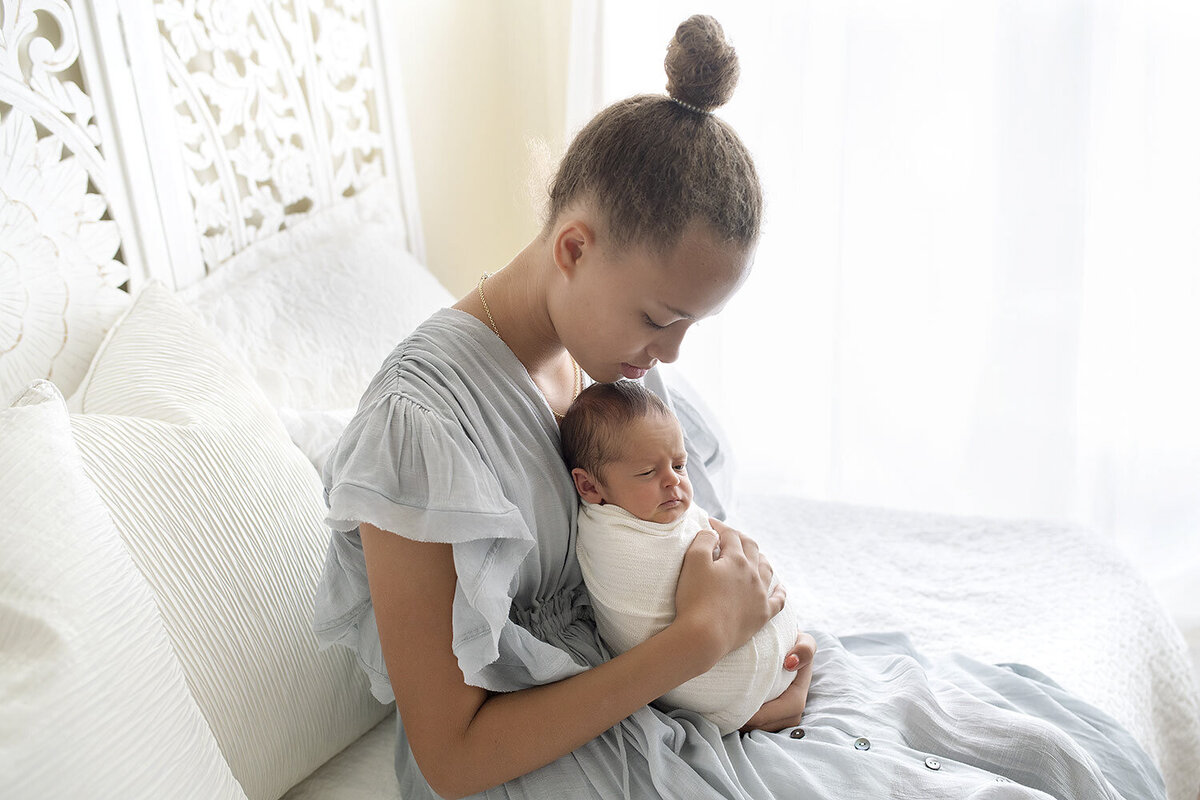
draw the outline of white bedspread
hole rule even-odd
[[[1055,523],[967,518],[811,502],[792,497],[770,495],[741,497],[733,522],[758,540],[802,610],[802,625],[836,634],[905,630],[919,649],[931,656],[956,651],[989,663],[1026,663],[1115,718],[1140,742],[1162,770],[1171,800],[1196,800],[1200,787],[1200,697],[1182,636],[1144,582],[1121,556],[1083,531]]]

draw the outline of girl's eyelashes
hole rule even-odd
[[[643,319],[646,324],[653,329],[657,330],[661,330],[671,326],[679,320],[675,320],[665,325],[661,325],[657,323],[647,314],[643,314]],[[690,322],[690,327],[694,327],[699,325],[699,321],[692,319]]]

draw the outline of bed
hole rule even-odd
[[[0,776],[16,797],[397,798],[393,772],[394,710],[375,702],[348,652],[318,649],[307,624],[327,542],[318,469],[383,355],[428,313],[454,300],[425,267],[396,54],[380,40],[395,6],[373,0],[263,0],[247,4],[209,0],[3,0],[0,114],[0,457]],[[740,497],[732,520],[763,543],[810,627],[839,634],[901,629],[929,654],[960,652],[989,662],[1030,664],[1119,721],[1160,765],[1171,800],[1195,800],[1200,789],[1200,695],[1182,636],[1144,582],[1120,555],[1071,526],[896,512],[770,494]]]

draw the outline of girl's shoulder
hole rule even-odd
[[[458,464],[450,473],[465,475],[482,468],[466,443],[480,436],[474,408],[500,382],[483,338],[471,327],[472,316],[453,309],[442,309],[420,324],[388,354],[367,387],[325,466],[327,487],[343,482],[394,487],[398,482],[393,473],[403,461],[424,461],[431,467],[422,473],[446,472],[432,465],[447,463]],[[416,483],[410,475],[404,485],[410,490]],[[409,504],[417,504],[421,498],[408,497]]]
[[[365,397],[376,399],[386,395],[400,395],[435,410],[447,411],[458,405],[454,400],[496,390],[512,382],[504,358],[513,356],[490,329],[472,315],[454,308],[442,308],[419,325],[388,354],[368,388]]]
[[[421,323],[395,347],[385,363],[402,363],[406,360],[417,361],[427,360],[437,363],[453,364],[487,350],[487,336],[495,338],[494,334],[475,317],[452,307],[445,307],[433,313]]]

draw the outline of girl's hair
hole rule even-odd
[[[749,247],[758,238],[763,204],[761,187],[749,152],[731,127],[710,112],[728,101],[740,73],[735,50],[725,41],[722,28],[713,17],[696,15],[681,23],[668,47],[665,62],[668,95],[640,95],[616,103],[601,111],[575,136],[551,184],[546,235],[564,210],[580,199],[592,201],[607,223],[607,233],[616,248],[631,244],[647,245],[659,253],[673,248],[692,221],[705,222],[720,239]]]
[[[624,431],[630,423],[653,413],[669,417],[674,416],[662,399],[636,381],[620,380],[613,383],[595,383],[583,390],[570,406],[560,426],[561,447],[568,469],[582,468],[596,480],[602,467],[620,457]]]

